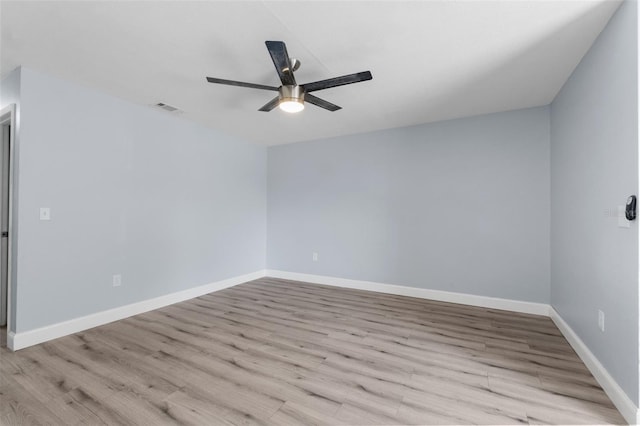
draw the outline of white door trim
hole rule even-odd
[[[7,258],[7,339],[14,326],[12,319],[12,313],[14,308],[12,302],[12,263],[13,235],[16,227],[14,226],[13,219],[14,175],[15,171],[14,163],[15,153],[16,121],[16,104],[11,104],[0,110],[0,126],[10,124],[9,147],[9,157],[8,161],[9,173],[9,187],[8,222],[9,236],[8,234]]]

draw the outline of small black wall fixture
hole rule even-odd
[[[625,216],[627,220],[632,221],[636,219],[636,196],[634,195],[630,195],[632,196],[629,196],[626,203],[625,212]]]

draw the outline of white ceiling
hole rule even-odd
[[[0,72],[2,76],[21,65],[77,82],[142,105],[164,102],[184,110],[181,117],[257,143],[271,145],[404,126],[474,115],[549,104],[621,2],[616,0],[543,0],[463,1],[442,0],[438,1],[264,1],[202,2],[178,1],[98,2],[90,1],[0,2],[1,43]],[[295,77],[299,84],[370,69],[374,80],[313,93],[344,108],[332,113],[309,104],[302,113],[291,115],[277,109],[269,113],[256,111],[274,96],[274,92],[210,84],[205,81],[205,75],[276,86],[280,84],[263,41],[284,40],[290,55],[303,62]]]

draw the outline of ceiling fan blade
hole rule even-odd
[[[344,85],[370,80],[372,79],[372,75],[370,71],[364,71],[366,72],[361,72],[347,75],[324,80],[308,83],[302,85],[306,92],[310,92],[329,88]]]
[[[209,77],[206,77],[207,81],[211,83],[223,84],[227,85],[243,87],[258,89],[267,90],[278,91],[277,87],[270,86],[258,84],[250,83],[235,81]]]
[[[268,112],[274,109],[279,104],[280,100],[279,96],[277,96],[259,109],[259,111]]]
[[[280,41],[265,41],[266,45],[278,74],[283,85],[297,85],[293,74],[292,65],[284,42]]]
[[[307,93],[305,96],[304,101],[313,104],[317,106],[333,112],[341,109],[341,107],[324,100],[313,95]]]

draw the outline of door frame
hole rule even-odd
[[[8,166],[9,170],[8,193],[8,226],[7,261],[7,306],[6,343],[8,348],[13,350],[12,345],[13,326],[12,315],[13,310],[12,295],[12,283],[13,234],[15,229],[13,221],[14,176],[15,170],[14,166],[15,148],[16,124],[16,104],[11,104],[0,110],[0,126],[10,125],[9,140],[9,151]]]

